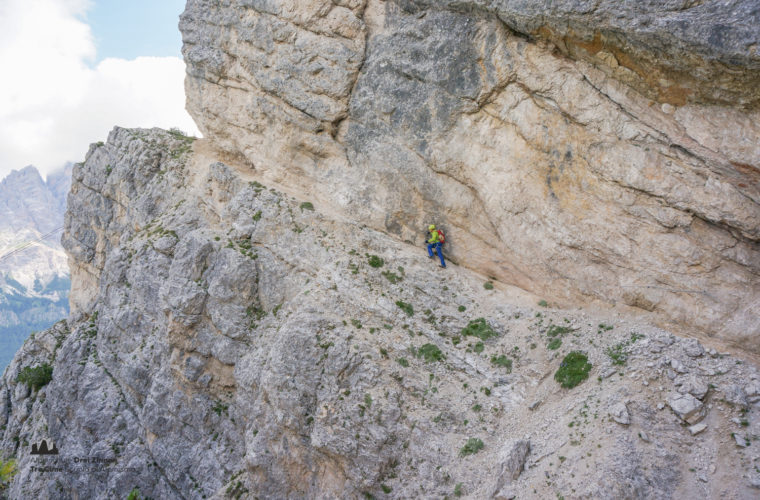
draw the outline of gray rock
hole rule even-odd
[[[678,394],[677,393],[669,395],[667,402],[676,415],[688,424],[695,424],[701,420],[704,416],[704,412],[703,405],[700,401],[689,394]]]
[[[526,461],[531,449],[531,445],[529,440],[519,440],[510,442],[503,446],[500,454],[501,468],[494,491],[494,497],[507,499],[514,498],[514,491],[509,487],[513,482],[518,479],[524,468]]]
[[[745,395],[748,402],[753,403],[760,401],[760,381],[756,380],[753,380],[743,387],[743,391]]]
[[[683,374],[688,373],[688,369],[683,363],[676,359],[670,359],[670,364],[674,371],[680,374]]]
[[[677,388],[678,392],[690,394],[696,398],[702,400],[707,393],[709,388],[705,380],[695,375],[692,374],[688,375],[683,375],[678,377],[673,381]]]
[[[705,349],[698,340],[694,339],[684,339],[681,344],[686,354],[691,357],[699,357],[705,355]]]
[[[689,427],[689,431],[692,435],[696,435],[702,432],[707,428],[707,424],[703,422],[698,424]]]
[[[747,397],[744,391],[743,386],[738,383],[733,383],[721,386],[721,392],[723,392],[725,400],[734,405],[744,408],[748,407]]]
[[[626,425],[630,425],[630,416],[626,404],[622,402],[618,402],[610,408],[609,413],[615,421],[621,424]]]
[[[744,448],[749,447],[750,443],[749,439],[745,436],[741,435],[737,433],[733,433],[733,437],[737,446]]]

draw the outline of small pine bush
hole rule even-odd
[[[467,327],[463,328],[461,332],[463,336],[476,336],[482,340],[486,340],[489,338],[498,336],[498,334],[489,326],[484,318],[479,318],[469,322]]]
[[[17,378],[17,382],[26,384],[29,387],[35,390],[38,390],[49,383],[52,379],[53,367],[47,363],[42,363],[44,364],[34,367],[27,367],[23,368]]]

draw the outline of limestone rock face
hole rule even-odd
[[[420,248],[330,212],[330,205],[265,184],[242,162],[221,161],[208,142],[158,130],[115,129],[105,144],[92,146],[84,163],[74,170],[63,241],[72,266],[72,317],[27,340],[0,380],[0,459],[17,458],[19,471],[5,492],[9,498],[70,499],[120,499],[137,487],[141,496],[164,499],[211,498],[438,498],[466,495],[473,498],[550,498],[567,491],[585,498],[679,498],[710,497],[755,498],[751,484],[760,478],[753,467],[754,445],[739,448],[725,436],[760,434],[756,408],[742,411],[757,399],[758,367],[728,355],[694,354],[695,344],[622,313],[593,314],[538,305],[540,298],[501,283],[485,288],[486,277],[453,264],[440,272]],[[553,376],[567,352],[584,351],[593,367],[588,380],[571,389],[561,389]],[[710,384],[704,403],[676,390],[687,385],[672,375],[671,361]],[[50,364],[53,378],[38,388],[24,382],[23,372]],[[624,400],[631,422],[623,427],[607,416],[609,408]],[[709,427],[693,435],[664,403],[691,421],[703,416]],[[32,444],[54,443],[60,455],[40,457],[30,454]],[[473,337],[473,320],[481,337]]]
[[[758,102],[760,12],[753,2],[619,2],[347,1],[189,2],[180,22],[188,71],[186,82],[188,108],[202,132],[225,159],[244,162],[257,178],[309,196],[330,210],[405,241],[421,243],[423,230],[431,221],[447,229],[448,253],[459,264],[569,306],[601,301],[627,304],[693,336],[712,337],[746,350],[760,352],[756,306],[760,291],[760,114]]]

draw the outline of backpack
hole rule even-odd
[[[440,229],[437,229],[438,237],[440,243],[443,244],[445,243],[445,236],[444,232]]]

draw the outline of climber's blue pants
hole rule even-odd
[[[433,255],[433,249],[434,247],[440,259],[441,265],[442,267],[446,267],[446,266],[442,252],[442,244],[439,242],[436,243],[428,244],[427,247],[429,255],[432,259]]]

